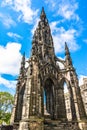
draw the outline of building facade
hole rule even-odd
[[[83,120],[86,120],[86,115],[78,83],[78,80],[76,72],[73,66],[72,61],[69,50],[66,42],[65,45],[65,58],[66,59],[62,60],[55,55],[54,49],[54,45],[53,41],[49,24],[46,15],[43,7],[41,13],[40,18],[40,20],[34,34],[32,42],[32,52],[31,56],[28,61],[29,66],[27,67],[29,68],[25,68],[25,55],[23,56],[21,64],[20,72],[16,88],[15,100],[11,118],[11,124],[12,124],[17,127],[17,130],[46,130],[50,129],[59,130],[59,129],[66,130],[70,130],[69,125],[65,126],[64,126],[63,122],[69,123],[67,119],[64,94],[64,83],[66,83],[68,88],[70,101],[71,115],[72,127],[76,127],[71,130],[78,130],[81,129],[87,130],[86,126],[86,122]],[[64,67],[62,70],[58,63],[60,62]],[[58,122],[61,122],[62,126],[59,126]],[[73,122],[79,124],[75,126],[75,123],[73,126]],[[44,108],[44,103],[45,105],[45,111]],[[67,127],[66,129],[63,127]]]
[[[81,93],[84,105],[86,113],[87,116],[87,78],[83,78],[83,85],[80,86]]]

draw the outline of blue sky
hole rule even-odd
[[[58,57],[64,58],[64,45],[65,41],[66,41],[69,47],[71,54],[72,59],[74,66],[76,69],[77,74],[80,81],[80,84],[82,84],[82,78],[86,76],[87,76],[87,60],[86,62],[87,56],[87,14],[86,16],[87,8],[87,1],[85,0],[84,1],[80,0],[35,0],[4,0],[0,1],[0,91],[8,91],[12,93],[13,94],[15,93],[16,79],[18,75],[20,66],[21,58],[22,55],[25,51],[26,57],[26,59],[30,57],[31,51],[31,46],[33,34],[39,20],[39,18],[42,6],[44,7],[48,20],[50,25],[54,43],[55,48],[55,52]]]

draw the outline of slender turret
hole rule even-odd
[[[66,55],[65,59],[67,68],[73,67],[72,62],[72,60],[70,54],[69,49],[66,42],[65,43],[65,57]]]
[[[24,78],[25,72],[25,52],[22,57],[21,65],[20,70],[19,78]]]
[[[41,20],[45,20],[46,19],[46,15],[44,9],[44,7],[42,7],[42,9],[40,17]]]

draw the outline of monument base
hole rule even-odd
[[[71,122],[67,121],[62,122],[64,121],[61,122],[60,120],[45,120],[44,125],[44,130],[80,130],[79,125],[78,127],[78,122],[74,122],[70,121]]]
[[[37,119],[32,119],[26,120],[26,119],[21,121],[19,127],[19,129],[17,130],[44,130],[44,123],[43,119],[41,119],[35,118]]]
[[[12,130],[87,130],[87,120],[82,120],[84,121],[80,120],[82,121],[66,121],[54,120],[47,118],[48,119],[40,118],[35,118],[33,117],[29,119],[25,119],[19,122],[19,124],[17,123],[16,122],[13,126],[14,129]]]

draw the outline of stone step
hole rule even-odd
[[[45,125],[44,130],[79,130],[81,129],[70,127],[62,127],[58,126],[56,127],[46,126]]]
[[[81,130],[77,127],[79,126],[75,123],[71,122],[70,123],[66,121],[67,122],[56,121],[47,119],[46,121],[45,119],[44,126],[44,130]]]

